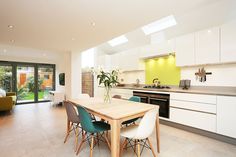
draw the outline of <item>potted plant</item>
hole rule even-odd
[[[98,73],[97,78],[99,81],[99,85],[104,85],[105,90],[104,95],[104,102],[109,102],[109,104],[111,100],[111,96],[110,94],[112,87],[119,83],[118,80],[118,70],[113,70],[110,72],[105,72],[104,70],[100,70],[99,75]]]

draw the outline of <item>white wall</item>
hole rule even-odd
[[[236,87],[236,64],[230,64],[224,65],[224,64],[222,65],[212,65],[204,66],[205,70],[208,72],[212,72],[212,75],[207,75],[207,81],[205,82],[200,82],[196,80],[195,73],[196,72],[199,70],[197,69],[203,67],[187,67],[181,68],[181,79],[190,79],[191,81],[191,85],[196,86],[231,86]]]
[[[82,85],[81,81],[82,79],[81,72],[82,74],[81,65],[81,53],[79,52],[71,52],[71,98],[77,98],[81,92]]]
[[[124,81],[119,83],[126,84],[131,84],[136,83],[137,78],[138,79],[140,80],[140,84],[145,84],[145,71],[128,71],[130,72],[125,72],[120,75],[119,78],[119,82],[122,78]]]
[[[70,90],[71,92],[70,85],[70,52],[57,52],[41,50],[33,49],[29,48],[19,47],[7,45],[0,44],[0,60],[5,61],[11,61],[24,62],[41,63],[56,64],[56,89],[65,93],[67,97],[70,97]],[[66,77],[65,82],[65,86],[63,86],[59,85],[59,81],[58,77],[59,73],[65,73]]]

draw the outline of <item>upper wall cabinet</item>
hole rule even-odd
[[[144,64],[139,58],[140,58],[140,52],[138,48],[134,48],[136,49],[133,49],[121,52],[111,55],[111,69],[121,69],[123,71],[128,71],[143,70],[145,69]]]
[[[97,67],[100,67],[106,70],[109,70],[110,68],[110,63],[111,65],[110,60],[110,55],[99,55],[101,56],[97,56],[96,60],[97,58],[96,63]]]
[[[147,45],[140,48],[140,53],[141,53],[140,57],[143,58],[149,58],[154,57],[156,56],[170,53],[175,52],[175,39],[171,39],[173,40],[168,40],[158,43]]]
[[[182,36],[176,38],[176,65],[179,66],[185,66],[194,65],[195,63],[195,51],[194,47],[195,43],[195,37],[194,33],[190,33],[192,34],[189,34]]]
[[[120,68],[121,62],[120,64],[121,60],[121,54],[120,53],[116,53],[112,55],[110,55],[110,69],[120,69]]]
[[[236,62],[236,30],[235,32],[236,24],[236,20],[229,23],[225,23],[227,24],[222,25],[221,30],[221,62]]]
[[[206,64],[215,63],[219,63],[220,59],[220,29],[219,27],[215,27],[213,28],[196,32],[195,37],[195,43],[196,43],[195,47],[196,53],[195,51],[196,60],[196,64]]]

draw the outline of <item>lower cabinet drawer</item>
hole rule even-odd
[[[213,132],[216,132],[216,115],[212,114],[205,113],[192,111],[188,110],[180,109],[171,107],[170,110],[170,120],[177,123],[193,127]]]

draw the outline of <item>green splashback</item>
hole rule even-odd
[[[152,82],[154,78],[158,78],[161,83],[161,85],[178,85],[180,80],[180,68],[178,67],[176,67],[176,60],[174,56],[166,56],[168,57],[163,57],[151,59],[146,60],[145,63],[146,75],[145,73],[146,79],[146,84],[150,84],[154,83]]]

